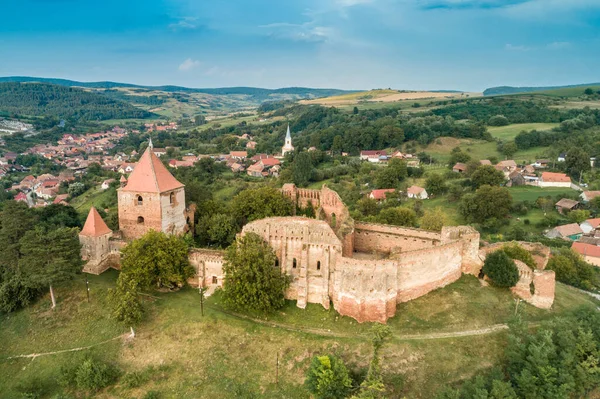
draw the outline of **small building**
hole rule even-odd
[[[388,193],[392,193],[396,191],[395,189],[375,189],[377,190],[372,190],[370,194],[369,193],[369,198],[378,201],[382,201],[386,199],[386,194]]]
[[[234,163],[230,165],[232,172],[236,173],[244,171],[245,169],[244,165],[240,164],[241,163],[234,162]]]
[[[560,200],[555,204],[556,209],[560,214],[564,214],[578,208],[580,204],[578,201],[573,200],[565,198],[564,198]]]
[[[409,198],[422,199],[427,199],[428,195],[427,191],[423,188],[418,186],[413,185],[407,189],[407,197]]]
[[[543,172],[540,178],[538,183],[540,187],[571,187],[571,181],[570,177],[563,173]]]
[[[557,161],[560,162],[565,162],[566,158],[566,153],[563,152],[562,154],[561,152],[557,158]]]
[[[166,155],[167,151],[165,148],[153,148],[153,151],[156,156],[160,158],[161,156]]]
[[[230,155],[231,158],[238,160],[244,160],[246,159],[248,154],[247,151],[231,151],[229,155]]]
[[[577,241],[583,235],[583,231],[577,223],[565,224],[567,225],[558,226],[552,229],[545,234],[546,237],[551,238],[560,238],[566,240]]]
[[[581,242],[574,242],[571,247],[572,250],[578,253],[583,257],[585,261],[591,264],[596,266],[600,266],[600,247],[595,245],[590,244]]]
[[[463,163],[457,163],[452,167],[453,172],[460,173],[464,173],[467,169],[467,165]]]
[[[115,183],[115,179],[107,179],[102,182],[101,187],[102,190],[107,190],[114,181]]]
[[[547,168],[550,162],[549,160],[545,159],[539,159],[541,160],[536,160],[536,162],[531,165],[535,168]]]
[[[588,234],[592,233],[592,234],[597,230],[600,225],[600,218],[591,218],[593,219],[588,219],[580,224],[580,227],[584,234]]]
[[[67,200],[69,195],[67,194],[60,194],[56,196],[53,201],[53,204],[59,204],[67,206],[68,205],[68,201]]]
[[[386,151],[380,150],[364,150],[360,152],[360,159],[375,163],[378,163],[382,161],[387,161],[388,157]]]
[[[588,202],[599,196],[600,196],[600,191],[583,191],[580,195],[582,201],[587,203]]]

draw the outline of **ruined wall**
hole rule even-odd
[[[432,247],[439,244],[441,240],[439,233],[423,230],[406,228],[394,226],[369,223],[360,223],[358,222],[354,224],[354,251],[359,252],[370,253],[374,252],[387,253],[407,251]]]
[[[225,251],[223,251],[200,249],[195,248],[189,251],[189,259],[191,266],[196,270],[196,275],[188,281],[191,285],[196,287],[201,286],[206,286],[215,285],[219,287],[223,287],[224,278],[223,267]]]
[[[511,288],[511,291],[525,301],[539,308],[546,309],[550,309],[554,301],[555,289],[555,275],[554,271],[538,270],[533,270],[521,261],[515,260],[515,263],[519,271],[519,280],[515,286]]]
[[[110,268],[120,269],[120,251],[126,243],[114,237],[112,232],[98,237],[90,237],[79,234],[79,240],[82,245],[81,252],[82,258],[85,262],[83,272],[99,275]]]
[[[462,274],[462,252],[463,244],[460,240],[451,243],[425,249],[402,252],[394,256],[394,260],[398,261],[397,284],[398,289],[397,302],[399,303],[408,301],[424,295],[436,289],[447,285],[459,279]]]
[[[394,316],[396,311],[397,281],[398,283],[396,262],[388,260],[368,261],[353,259],[344,257],[339,259],[332,280],[332,300],[335,308],[340,314],[352,317],[360,322],[378,322],[385,323],[387,319]]]
[[[172,192],[160,193],[161,209],[161,216],[162,220],[161,231],[171,234],[183,234],[186,228],[186,220],[185,195],[184,189],[182,188],[172,191],[175,194],[173,203],[171,203],[170,194]]]
[[[444,244],[458,240],[462,243],[461,255],[462,257],[462,272],[468,274],[478,276],[484,263],[479,256],[480,234],[475,229],[469,226],[443,226],[441,233],[442,244]]]
[[[119,225],[125,239],[129,240],[139,238],[151,229],[158,231],[162,231],[162,202],[159,194],[155,193],[137,193],[120,190],[118,192],[118,203]],[[142,205],[139,205],[137,198],[139,194],[143,198]],[[143,217],[143,223],[138,223],[138,217]]]

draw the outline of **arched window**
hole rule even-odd
[[[336,218],[336,214],[334,213],[332,213],[331,218],[331,226],[332,228],[336,228],[337,221]]]
[[[137,205],[141,205],[139,206],[143,205],[143,199],[141,195],[138,195],[137,198]]]
[[[297,266],[297,262],[296,258],[293,258],[293,268],[295,269]]]
[[[218,280],[217,276],[212,276],[212,284],[218,284]]]
[[[320,270],[321,266],[321,262],[319,261],[317,261],[317,270]]]
[[[175,204],[175,199],[176,201],[175,195],[174,191],[173,193],[172,191],[170,194],[170,204]]]
[[[140,216],[138,216],[137,221],[138,224],[144,224],[144,217]]]

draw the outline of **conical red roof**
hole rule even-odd
[[[121,189],[125,191],[161,193],[185,186],[173,176],[160,161],[149,146],[144,153],[128,179],[127,185]]]
[[[80,235],[95,237],[101,236],[113,232],[106,224],[98,212],[95,207],[92,206],[88,215],[84,226],[80,233]]]

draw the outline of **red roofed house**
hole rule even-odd
[[[126,184],[118,190],[119,225],[125,239],[131,239],[138,238],[150,230],[154,230],[174,234],[182,234],[186,228],[186,215],[184,185],[176,179],[171,174],[154,153],[150,144],[129,176]]]
[[[589,219],[581,223],[580,226],[584,234],[589,234],[594,232],[600,225],[600,218],[592,218],[594,219]]]
[[[573,242],[571,249],[583,256],[585,261],[596,266],[600,266],[600,247],[595,245],[579,242]]]
[[[453,167],[453,172],[460,173],[464,173],[467,169],[467,165],[463,163],[456,163]]]
[[[547,172],[543,172],[540,178],[538,183],[540,187],[571,187],[571,180],[566,174],[560,173]]]
[[[580,194],[580,198],[581,196],[583,202],[588,202],[599,196],[600,196],[600,191],[584,191]]]
[[[410,198],[422,199],[426,199],[428,198],[428,194],[424,188],[417,186],[413,185],[407,189],[407,197]]]
[[[583,231],[577,223],[568,224],[559,226],[552,229],[545,234],[547,238],[561,238],[565,240],[569,240],[574,241],[580,239],[583,234]]]
[[[364,150],[360,152],[360,159],[363,160],[367,160],[370,162],[372,162],[376,163],[383,159],[387,159],[387,152],[382,150]]]
[[[69,195],[67,194],[58,194],[53,201],[53,204],[57,204],[68,205],[67,199]]]
[[[245,160],[247,157],[247,151],[231,151],[230,153],[230,157],[235,159],[238,160]]]
[[[395,189],[375,189],[377,190],[372,190],[370,194],[369,193],[369,198],[377,201],[381,201],[386,199],[386,194],[388,193],[392,193],[396,191]]]
[[[27,203],[27,197],[25,193],[21,192],[19,192],[14,198],[15,201]]]

